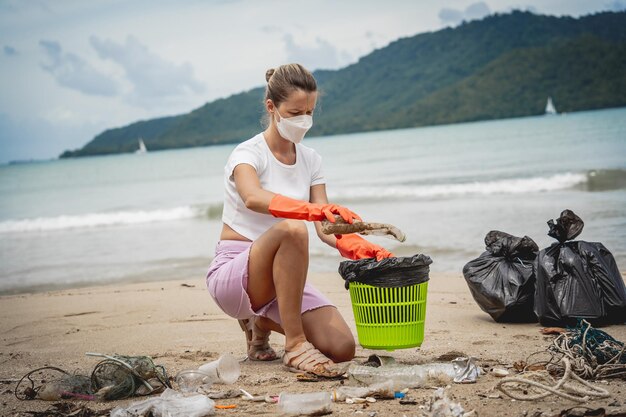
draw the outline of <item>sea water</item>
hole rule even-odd
[[[547,220],[557,218],[562,210],[571,209],[585,221],[585,227],[579,239],[602,242],[614,255],[622,272],[626,271],[626,108],[606,110],[429,127],[307,138],[303,141],[322,155],[329,199],[352,209],[368,221],[392,223],[406,233],[408,239],[403,243],[381,237],[368,238],[401,256],[423,253],[434,258],[430,270],[461,273],[464,264],[484,251],[484,234],[494,229],[520,236],[529,235],[542,249],[555,241],[547,235]],[[0,166],[0,294],[94,284],[183,278],[201,285],[219,236],[223,191],[223,167],[235,144],[211,147],[37,162]],[[318,241],[311,227],[311,271],[336,271],[341,259],[335,250]]]

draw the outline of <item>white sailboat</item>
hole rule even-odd
[[[556,115],[557,113],[557,111],[554,105],[551,97],[549,96],[546,103],[545,112],[546,115]]]
[[[135,152],[135,153],[142,154],[147,152],[147,149],[141,137],[138,140],[138,148]]]

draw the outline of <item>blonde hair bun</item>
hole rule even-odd
[[[286,100],[291,93],[296,90],[301,90],[307,92],[317,91],[317,84],[312,74],[300,64],[285,64],[273,69],[266,70],[266,78],[267,82],[266,89],[265,100],[271,99],[275,106],[279,106],[282,102]]]

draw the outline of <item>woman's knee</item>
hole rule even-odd
[[[296,243],[305,243],[308,245],[309,236],[308,235],[308,230],[306,225],[303,221],[287,219],[277,223],[275,227],[281,232],[281,236],[285,239],[292,241]]]
[[[341,315],[335,307],[331,306],[324,306],[319,308],[305,312],[302,317],[307,339],[311,342],[325,355],[336,362],[344,362],[354,359],[356,346],[354,337],[350,329]]]
[[[337,338],[331,345],[329,350],[326,354],[330,359],[337,363],[344,362],[352,360],[355,356],[356,345],[354,339],[350,334],[348,338],[347,334],[345,337]]]

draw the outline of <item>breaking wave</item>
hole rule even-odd
[[[343,200],[378,199],[401,198],[424,198],[449,197],[467,195],[516,194],[572,189],[578,187],[582,187],[589,182],[591,173],[600,171],[590,171],[590,173],[564,173],[541,177],[519,178],[461,183],[454,183],[416,186],[412,185],[359,187],[343,189],[339,196]]]
[[[51,231],[80,228],[90,228],[163,222],[199,218],[215,219],[221,217],[222,204],[207,206],[185,206],[165,209],[121,211],[83,214],[77,215],[64,215],[53,217],[45,217],[15,220],[0,221],[0,233]]]

